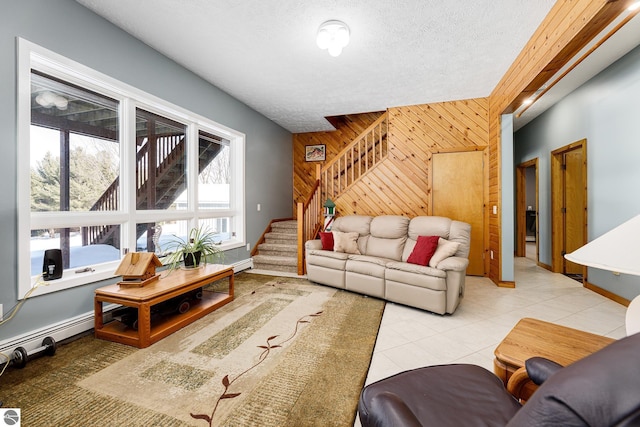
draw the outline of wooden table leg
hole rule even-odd
[[[96,331],[100,329],[104,326],[103,321],[103,303],[96,298],[94,298],[94,331]]]
[[[232,299],[233,299],[234,295],[234,273],[232,269],[230,276],[229,277],[229,294]]]
[[[138,334],[140,342],[140,348],[148,347],[151,343],[151,325],[150,304],[146,303],[138,305]]]

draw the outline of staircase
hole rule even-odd
[[[264,234],[264,242],[257,245],[258,254],[253,256],[253,268],[257,270],[262,270],[284,272],[297,274],[297,221],[293,220],[273,222],[271,225],[271,231]]]
[[[289,272],[303,276],[306,272],[304,245],[306,241],[316,238],[323,225],[323,202],[329,198],[335,201],[381,162],[387,158],[389,149],[388,139],[389,127],[388,113],[384,113],[346,147],[321,167],[320,164],[316,165],[316,180],[307,199],[303,202],[298,202],[296,206],[296,220],[287,221],[273,220],[252,252],[254,269],[285,272]]]
[[[136,204],[136,209],[168,209],[186,188],[186,173],[185,138],[183,133],[175,134],[161,134],[140,138],[138,142],[139,147],[136,157],[136,173],[137,177]],[[83,245],[98,244],[107,244],[118,247],[119,231],[119,226],[112,225],[82,227]],[[116,178],[91,208],[92,211],[104,211],[117,210],[119,206],[119,178]],[[198,163],[199,171],[203,170],[212,162],[222,149],[222,145],[201,136],[198,142]],[[146,231],[152,232],[147,223],[136,226],[136,240]],[[150,238],[148,245],[152,245]]]

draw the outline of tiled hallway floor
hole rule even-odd
[[[423,366],[448,363],[470,363],[479,365],[493,371],[493,351],[502,339],[522,317],[531,317],[614,338],[625,337],[624,319],[626,308],[585,288],[579,283],[562,275],[553,273],[537,266],[530,258],[515,258],[516,289],[499,288],[487,278],[467,277],[465,295],[459,307],[453,315],[442,316],[387,302],[366,383],[370,383],[398,372]]]

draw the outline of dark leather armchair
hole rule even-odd
[[[404,372],[368,385],[362,391],[358,406],[360,420],[362,427],[405,426],[413,427],[434,426],[440,427],[453,426],[507,426],[511,427],[562,426],[640,426],[640,333],[622,339],[587,357],[564,368],[547,359],[533,358],[526,362],[527,378],[541,385],[523,406],[492,372],[478,366],[461,364],[431,366]],[[508,385],[511,390],[518,390],[511,381],[521,381],[523,377],[516,372]]]

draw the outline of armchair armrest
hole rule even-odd
[[[525,360],[525,367],[529,377],[536,385],[541,385],[545,381],[553,374],[562,368],[563,366],[551,360],[541,357],[533,357]]]
[[[525,366],[518,369],[510,376],[507,385],[507,391],[521,402],[526,401],[537,387],[530,384],[532,383],[539,386],[553,374],[562,368],[562,365],[548,359],[540,357],[533,357],[525,361]]]
[[[525,367],[521,367],[514,372],[510,377],[507,384],[507,391],[519,401],[523,398],[523,390],[526,385],[531,381],[528,375],[527,371]]]

